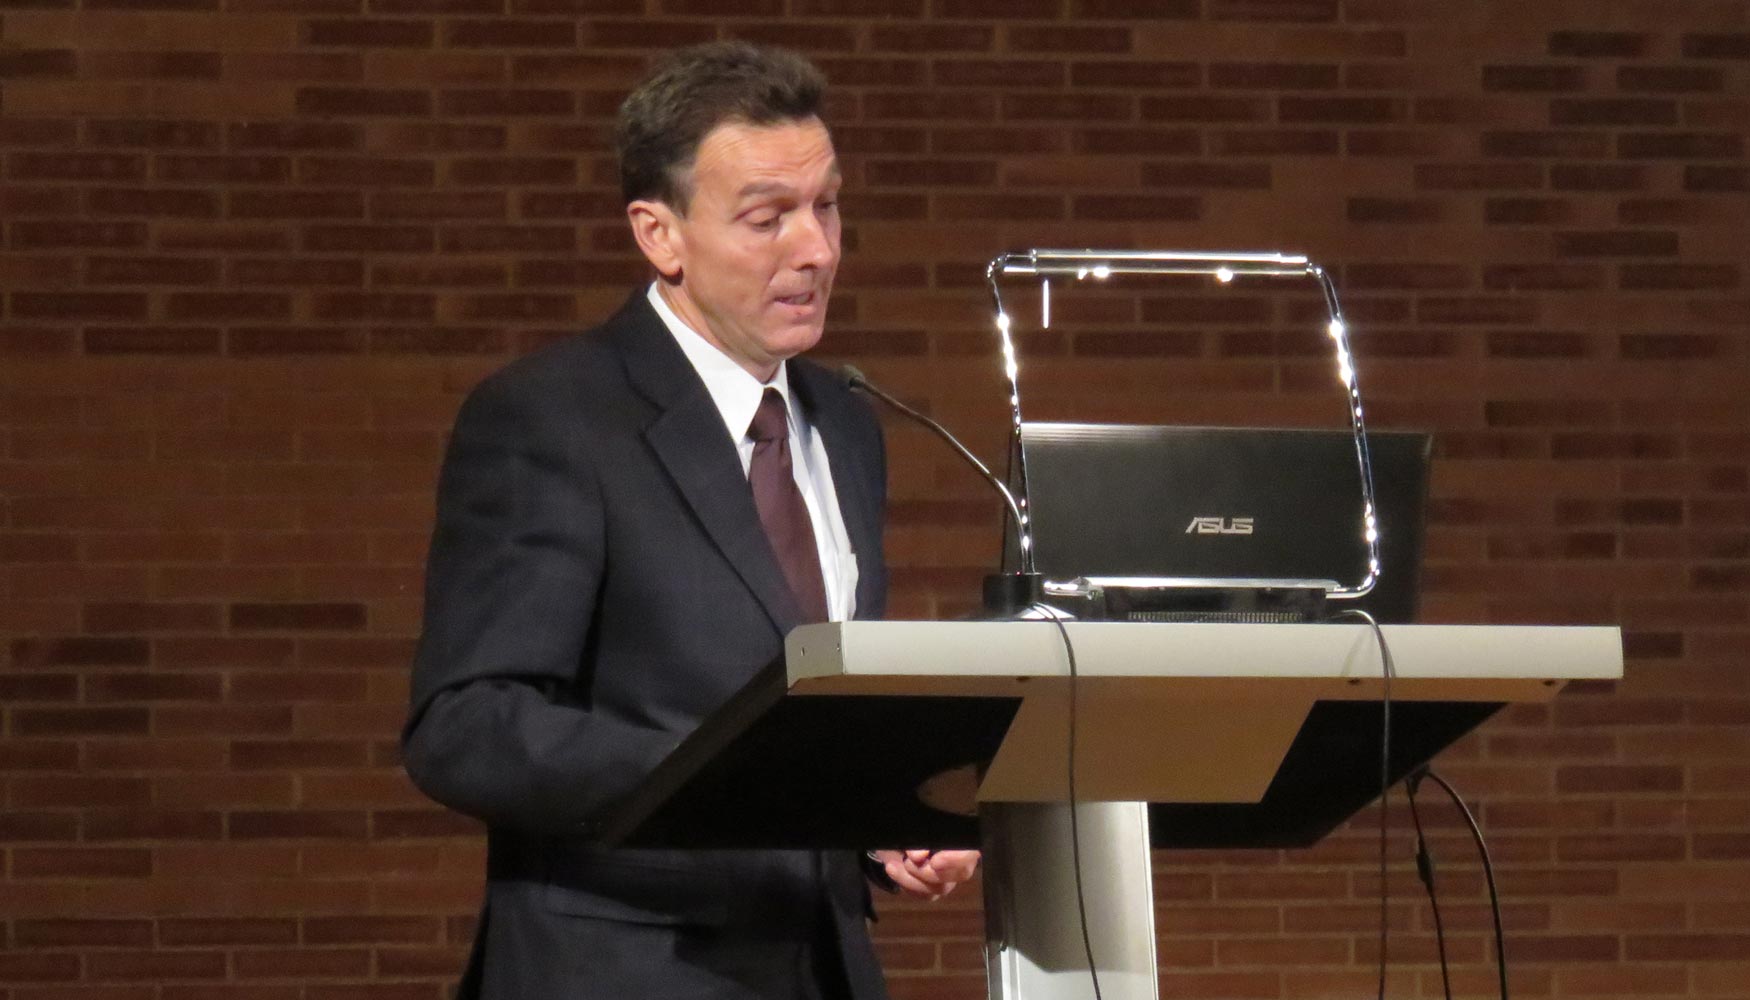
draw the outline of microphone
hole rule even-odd
[[[926,427],[943,440],[989,484],[1000,493],[1017,525],[1025,524],[1017,501],[1004,483],[990,471],[988,467],[937,421],[921,413],[875,385],[855,366],[846,364],[839,371],[840,377],[849,388],[862,391]]]
[[[987,611],[1006,616],[1016,615],[1043,601],[1043,575],[1033,571],[1028,520],[1009,488],[976,456],[939,422],[916,410],[875,385],[854,365],[846,364],[839,369],[839,376],[848,388],[861,391],[927,428],[944,441],[989,485],[999,493],[1016,524],[1022,570],[1014,573],[986,575],[983,586],[983,596]]]

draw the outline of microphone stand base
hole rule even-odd
[[[985,575],[982,588],[984,609],[988,616],[998,619],[1013,618],[1044,601],[1044,579],[1041,573],[1003,573]]]

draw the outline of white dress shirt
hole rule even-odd
[[[705,384],[738,451],[744,476],[750,468],[754,442],[747,432],[766,388],[775,388],[785,399],[789,422],[793,475],[808,512],[821,564],[829,615],[834,622],[854,617],[858,568],[841,512],[822,435],[816,432],[794,401],[788,384],[787,363],[780,365],[770,384],[761,382],[681,320],[661,294],[655,281],[647,289],[647,298]]]

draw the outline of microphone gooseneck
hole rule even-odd
[[[909,406],[872,383],[855,366],[847,364],[840,368],[839,375],[850,388],[862,391],[926,427],[943,440],[989,484],[1000,493],[1011,515],[1020,523],[1022,518],[1021,510],[1010,490],[988,467],[950,432],[937,421]]]
[[[976,456],[939,422],[909,406],[872,383],[855,366],[847,364],[839,368],[839,376],[849,388],[863,392],[927,428],[944,441],[992,487],[999,493],[1022,538],[1026,537],[1027,520],[1010,489]],[[1043,600],[1043,580],[1039,573],[1034,573],[1030,548],[1024,543],[1020,547],[1020,572],[986,575],[983,591],[987,611],[1011,617],[1025,611]]]

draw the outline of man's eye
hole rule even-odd
[[[749,217],[748,221],[751,226],[757,230],[770,230],[776,227],[780,218],[774,214],[768,216],[757,216]]]

